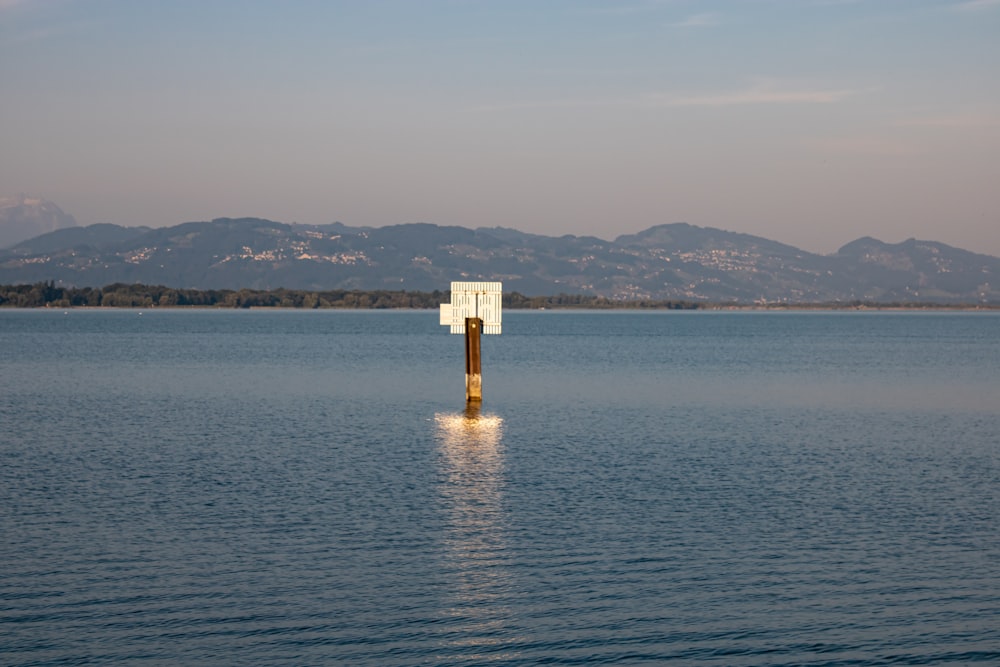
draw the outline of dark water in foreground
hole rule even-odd
[[[271,665],[655,664],[780,665],[1000,664],[1000,317],[995,314],[768,313],[506,313],[504,335],[483,338],[485,404],[479,414],[464,413],[462,340],[438,327],[436,312],[0,311],[0,664]]]

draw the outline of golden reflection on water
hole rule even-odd
[[[506,563],[505,512],[503,505],[504,469],[503,436],[503,419],[499,416],[481,413],[479,405],[472,404],[462,413],[434,415],[441,454],[442,476],[441,492],[448,516],[448,528],[445,538],[447,562],[456,577],[452,605],[448,613],[458,623],[460,640],[448,642],[451,648],[462,647],[470,651],[466,659],[493,660],[517,657],[502,650],[502,645],[511,641],[507,628],[511,610],[505,604],[510,578]]]

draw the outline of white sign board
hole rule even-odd
[[[476,317],[483,319],[483,334],[501,334],[501,316],[502,282],[451,282],[451,303],[440,305],[440,325],[449,326],[451,334],[465,334],[465,318]]]

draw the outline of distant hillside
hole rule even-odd
[[[585,294],[617,299],[794,303],[873,301],[887,302],[1000,303],[1000,259],[933,242],[912,240],[893,245],[866,238],[849,243],[832,255],[818,255],[760,237],[679,223],[658,226],[610,241],[592,237],[534,235],[507,228],[462,228],[419,223],[360,229],[343,225],[299,225],[249,218],[193,222],[157,229],[97,225],[53,231],[0,251],[0,284],[29,283],[53,280],[63,285],[96,287],[121,282],[197,289],[396,290],[425,291],[446,290],[452,280],[502,280],[506,290],[528,295]]]
[[[58,229],[77,226],[77,222],[72,216],[65,213],[53,203],[39,198],[31,198],[21,194],[13,197],[0,197],[0,248],[5,248],[24,240]]]

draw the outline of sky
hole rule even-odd
[[[544,235],[594,235],[608,240],[659,224],[681,222],[762,236],[826,254],[863,235],[894,243],[915,237],[1000,256],[1000,0],[357,0],[274,0],[0,0],[0,195],[23,193],[52,200],[81,223],[160,226],[225,217],[261,217],[284,222],[378,226],[411,222],[511,228]]]

